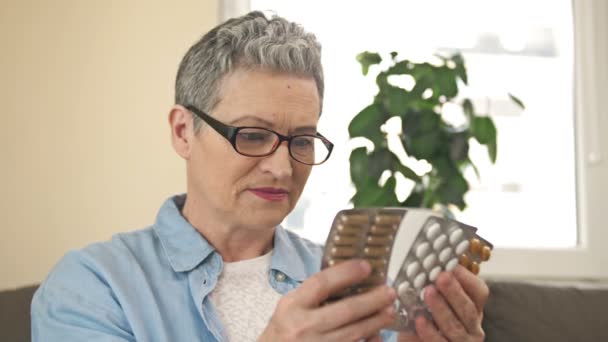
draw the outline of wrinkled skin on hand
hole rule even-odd
[[[380,286],[360,295],[352,296],[325,305],[321,304],[333,293],[358,283],[370,275],[372,269],[368,263],[355,260],[351,260],[322,270],[303,282],[301,286],[285,295],[279,302],[271,319],[258,341],[348,341],[373,340],[380,341],[378,334],[380,330],[389,326],[395,317],[395,311],[393,305],[396,295],[394,289],[388,286]]]
[[[442,342],[446,341],[463,342],[484,341],[485,334],[482,328],[483,310],[489,295],[489,288],[483,280],[470,272],[463,267],[459,265],[451,272],[444,272],[439,275],[434,284],[427,287],[424,294],[424,300],[433,315],[433,323],[422,316],[416,318],[416,335],[400,332],[398,341],[402,342],[433,341]]]

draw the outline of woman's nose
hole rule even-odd
[[[289,153],[288,144],[287,142],[281,142],[277,149],[276,149],[274,153],[264,158],[260,163],[260,165],[263,171],[271,173],[278,179],[287,178],[291,177],[293,173],[292,159]]]

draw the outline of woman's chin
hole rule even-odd
[[[244,220],[243,224],[250,226],[255,227],[255,229],[262,229],[273,228],[280,224],[285,218],[289,212],[288,208],[278,208],[274,208],[254,209],[249,213],[248,217],[242,217]]]

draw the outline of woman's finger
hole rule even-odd
[[[434,324],[428,321],[428,319],[422,315],[417,317],[415,321],[416,330],[417,334],[422,341],[429,342],[447,342],[447,341]]]
[[[320,340],[325,341],[358,341],[362,339],[367,339],[375,335],[379,334],[379,331],[389,326],[393,321],[395,317],[394,307],[390,305],[390,307],[376,313],[371,316],[355,322],[353,322],[323,335]]]
[[[349,260],[322,270],[303,282],[301,286],[289,294],[295,302],[297,302],[306,307],[316,307],[327,299],[331,294],[350,286],[357,284],[369,276],[371,272],[371,266],[367,262],[360,260]]]
[[[433,311],[433,315],[444,313],[445,324],[452,332],[447,336],[452,337],[452,335],[460,336],[464,332],[476,336],[480,333],[481,327],[481,314],[473,301],[465,291],[456,277],[451,272],[445,272],[440,274],[436,281],[436,288],[442,294],[429,297],[430,302],[434,301],[437,306],[446,306],[452,309],[438,312]],[[445,330],[438,318],[437,323],[443,331]]]
[[[479,313],[483,312],[483,309],[486,303],[489,296],[489,288],[484,280],[469,271],[461,265],[457,265],[457,267],[452,271],[454,276],[456,277],[464,290],[475,304]]]
[[[394,301],[396,297],[395,290],[389,286],[383,285],[375,288],[368,292],[361,294],[345,298],[319,308],[317,316],[319,327],[321,331],[329,331],[362,319],[385,309],[394,307]]]
[[[469,333],[463,322],[461,320],[455,313],[453,309],[441,293],[438,292],[434,286],[430,286],[425,289],[425,300],[433,316],[433,320],[435,324],[443,334],[451,340],[460,341],[465,340]]]

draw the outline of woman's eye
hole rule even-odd
[[[308,147],[312,144],[312,139],[304,138],[297,138],[299,139],[294,139],[294,142],[293,142],[296,146],[297,147],[301,148]]]
[[[251,141],[264,141],[268,139],[269,139],[270,135],[269,133],[251,132],[241,132],[243,133],[239,133],[239,138],[244,140]]]

